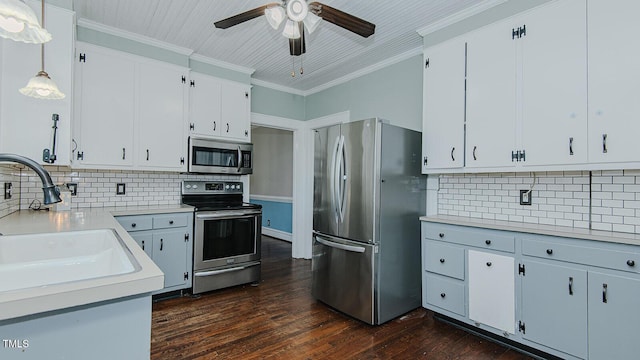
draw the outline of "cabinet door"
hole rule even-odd
[[[520,26],[526,26],[526,35],[518,40],[521,44],[521,54],[520,61],[522,68],[521,88],[522,92],[521,148],[526,151],[526,161],[522,162],[522,166],[535,165],[577,164],[587,162],[587,93],[586,0],[565,0],[546,5],[527,13],[522,18]]]
[[[77,104],[76,120],[79,130],[75,137],[78,144],[77,152],[82,156],[77,162],[82,165],[95,165],[109,167],[129,166],[133,164],[133,137],[135,110],[135,93],[134,86],[135,64],[133,60],[115,51],[99,47],[77,43],[78,53],[85,55],[84,61],[76,63],[76,87],[75,92]]]
[[[220,135],[223,127],[221,123],[221,84],[219,80],[209,76],[191,72],[190,93],[189,99],[190,103],[189,110],[189,124],[190,134],[204,136],[215,136]]]
[[[515,329],[515,277],[514,258],[490,253],[468,250],[468,281],[469,303],[469,319],[476,322],[513,334]]]
[[[593,163],[602,163],[640,161],[637,136],[640,131],[640,123],[635,121],[640,113],[640,89],[637,85],[637,80],[640,76],[640,44],[620,34],[636,34],[640,29],[640,25],[636,16],[640,10],[640,2],[629,0],[601,1],[588,0],[588,35],[589,119],[588,123],[589,143],[589,161]]]
[[[131,237],[135,240],[137,244],[141,247],[151,259],[153,255],[153,236],[151,232],[130,232]]]
[[[156,231],[153,235],[153,262],[164,272],[164,288],[182,285],[188,281],[183,274],[188,273],[187,264],[187,247],[189,243],[185,241],[185,230],[167,230],[165,231]]]
[[[432,169],[461,168],[464,164],[464,131],[465,109],[465,43],[463,39],[457,38],[426,49],[424,55],[424,62],[425,66],[423,84],[424,91],[423,112],[422,151],[423,157],[422,173],[427,173]]]
[[[238,83],[224,82],[221,89],[221,119],[222,123],[221,136],[234,138],[239,140],[250,141],[249,133],[250,129],[250,86]]]
[[[138,164],[143,167],[171,170],[185,170],[186,166],[184,161],[186,146],[186,136],[184,132],[184,101],[186,84],[182,82],[182,78],[186,76],[186,69],[150,61],[144,63],[140,63],[138,67],[138,140]]]
[[[516,47],[517,41],[512,40],[512,26],[503,22],[499,22],[470,33],[467,40],[467,81],[466,146],[466,159],[465,166],[470,168],[509,167],[513,166],[511,154],[516,148],[515,140],[516,136]]]
[[[534,261],[525,261],[526,275],[522,277],[522,321],[525,325],[525,330],[523,338],[581,358],[586,358],[587,344],[587,273],[585,270]]]
[[[638,311],[638,299],[640,299],[640,281],[634,278],[594,272],[588,272],[588,300],[589,312],[588,316],[589,352],[589,359],[630,359],[637,358],[640,353],[640,343],[637,336],[637,326],[640,322],[640,311]]]
[[[2,97],[0,111],[0,152],[18,153],[44,164],[42,160],[43,149],[53,150],[53,114],[59,114],[56,144],[57,159],[54,165],[69,165],[71,152],[71,105],[73,97],[73,61],[75,25],[73,12],[46,4],[46,28],[52,35],[52,40],[45,44],[45,69],[61,91],[67,96],[61,100],[46,100],[33,98],[22,95],[18,90],[26,85],[29,80],[41,69],[40,56],[41,46],[6,40],[0,42],[2,49],[2,80],[0,84]],[[27,1],[27,5],[34,9],[36,14],[40,13],[41,2]]]

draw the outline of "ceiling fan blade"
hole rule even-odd
[[[289,39],[290,54],[293,56],[299,56],[306,53],[306,47],[304,35],[304,26],[303,22],[298,22],[297,24],[299,28],[300,33],[300,37],[296,39]]]
[[[274,6],[280,6],[280,3],[273,2],[262,6],[233,16],[216,22],[214,24],[215,27],[221,29],[225,29],[239,24],[263,15],[265,14],[265,9]]]
[[[324,4],[317,2],[313,2],[309,4],[309,9],[322,18],[327,21],[366,38],[375,33],[375,24],[369,22]]]

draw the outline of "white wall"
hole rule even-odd
[[[292,198],[293,162],[293,131],[261,127],[252,127],[252,143],[254,144],[253,165],[253,173],[251,176],[251,195],[262,195]]]

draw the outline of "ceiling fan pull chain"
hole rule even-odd
[[[303,55],[301,55],[300,58],[301,62],[300,60],[301,65],[300,70],[300,75],[304,74],[303,73]]]
[[[292,69],[291,76],[294,77],[295,77],[295,60],[294,56],[291,56],[292,62]]]

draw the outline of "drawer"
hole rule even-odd
[[[152,229],[152,218],[149,216],[120,216],[115,219],[123,226],[126,231],[130,232],[135,231],[148,230]]]
[[[425,222],[423,225],[423,238],[444,241],[457,244],[470,246],[492,250],[514,253],[515,249],[515,237],[512,233],[504,231],[454,225]]]
[[[435,306],[439,308],[453,312],[462,316],[466,316],[465,311],[465,291],[464,282],[457,280],[450,279],[431,274],[426,274],[426,302],[431,305]]]
[[[170,228],[185,227],[187,226],[188,214],[167,214],[165,215],[161,215],[153,216],[153,228],[155,229],[166,228]]]
[[[588,241],[544,236],[537,236],[534,238],[525,238],[522,243],[522,249],[523,255],[525,255],[548,259],[582,264],[638,273],[640,270],[640,249],[632,245],[614,244],[600,244],[590,241],[585,245],[576,244],[576,241],[585,242]]]
[[[465,269],[464,254],[464,248],[451,246],[441,242],[433,241],[424,241],[425,249],[425,270],[447,276],[459,279],[464,280]]]

